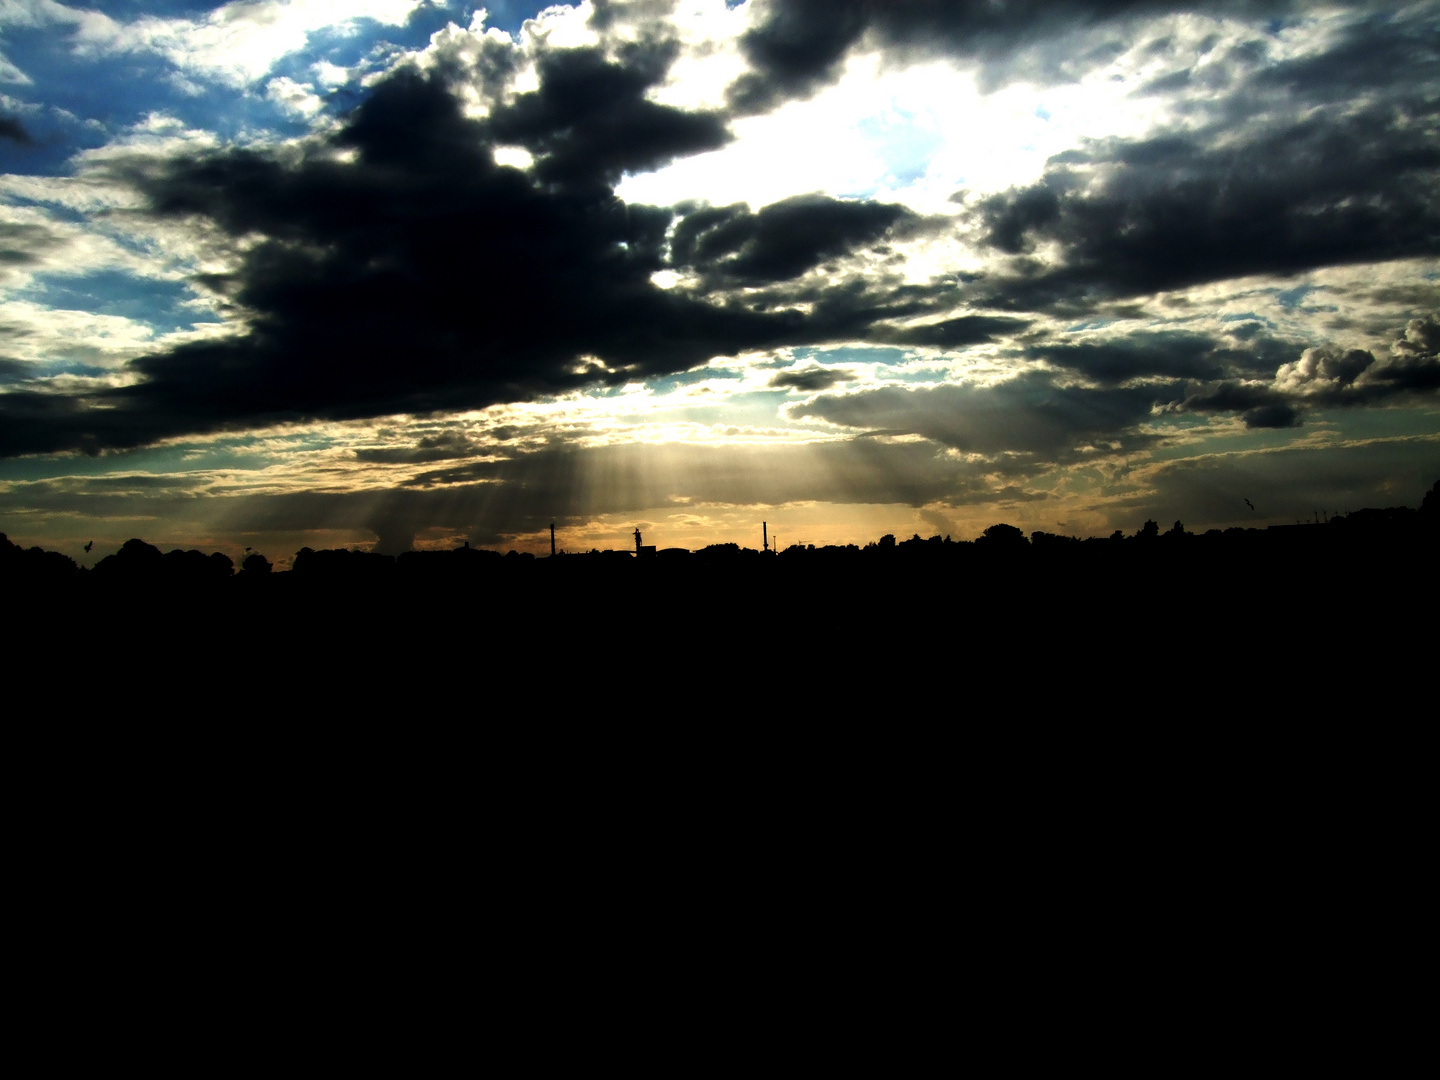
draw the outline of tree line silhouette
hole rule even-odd
[[[1012,708],[1077,708],[1082,701],[1167,700],[1175,710],[1285,709],[1288,690],[1355,691],[1348,704],[1359,707],[1402,671],[1426,671],[1437,593],[1434,552],[1440,549],[1440,498],[1433,487],[1420,507],[1357,511],[1317,524],[1197,533],[1148,521],[1135,534],[1083,539],[995,524],[973,541],[887,535],[865,545],[792,545],[776,553],[717,543],[695,551],[661,548],[652,556],[596,551],[543,558],[467,547],[387,555],[355,550],[300,550],[287,572],[276,572],[264,553],[248,552],[237,567],[226,554],[160,549],[134,538],[87,570],[62,553],[18,546],[0,534],[0,590],[11,625],[10,668],[37,685],[80,687],[99,699],[221,717],[240,700],[262,720],[300,715],[396,718],[432,706],[437,684],[466,697],[466,716],[511,721],[545,715],[547,704],[595,695],[615,703],[640,701],[648,719],[692,708],[707,716],[882,717],[896,710],[962,719],[985,699]],[[1219,693],[1232,676],[1243,691],[1244,706]]]
[[[1368,509],[1330,517],[1325,523],[1190,532],[1178,521],[1165,531],[1149,520],[1135,534],[1083,539],[995,523],[974,541],[886,535],[864,546],[794,544],[782,550],[763,552],[730,543],[710,545],[699,550],[663,549],[643,560],[630,551],[593,551],[546,558],[468,547],[385,555],[357,549],[299,550],[288,572],[276,574],[265,555],[248,550],[238,569],[226,554],[161,549],[134,538],[87,570],[66,555],[36,547],[22,549],[0,532],[0,581],[11,601],[25,597],[64,600],[142,593],[150,602],[262,597],[275,602],[334,594],[442,603],[475,588],[505,593],[534,589],[635,588],[671,584],[737,583],[754,578],[779,587],[790,581],[815,587],[826,579],[837,589],[905,583],[919,574],[937,582],[954,580],[974,595],[1000,593],[1037,599],[1046,594],[1119,591],[1163,580],[1255,582],[1315,572],[1343,587],[1346,569],[1413,566],[1418,572],[1436,538],[1440,511],[1439,480],[1417,508]]]

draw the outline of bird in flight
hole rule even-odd
[[[1247,496],[1244,500],[1247,505],[1253,512],[1255,508],[1252,503]]]
[[[93,545],[93,540],[86,543],[83,550],[87,553],[91,552]]]

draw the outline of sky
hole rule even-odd
[[[759,546],[762,520],[780,544],[864,544],[886,533],[972,539],[992,523],[1083,537],[1181,520],[1189,531],[1293,522],[1373,506],[1418,505],[1440,470],[1440,3],[868,2],[861,0],[618,0],[554,6],[397,0],[72,3],[0,0],[0,532],[92,562],[135,535],[164,548],[264,552],[282,567],[299,547],[549,549],[550,523],[566,551],[631,547],[636,526],[657,547]]]

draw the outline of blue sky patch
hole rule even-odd
[[[183,283],[140,278],[121,271],[100,271],[77,276],[45,276],[37,279],[30,288],[15,292],[17,298],[33,301],[57,310],[67,310],[122,317],[143,323],[161,333],[192,329],[199,323],[217,321],[212,312],[189,305],[194,296]]]

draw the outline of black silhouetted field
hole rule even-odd
[[[888,536],[864,547],[791,547],[775,555],[727,544],[638,558],[626,551],[540,557],[467,548],[389,556],[349,550],[301,550],[288,572],[274,572],[264,555],[252,553],[237,571],[223,554],[160,550],[134,539],[87,571],[60,554],[0,542],[0,575],[13,614],[42,654],[82,665],[100,656],[153,665],[211,655],[226,678],[238,662],[259,673],[289,666],[336,683],[472,671],[489,686],[520,678],[536,689],[576,671],[659,688],[713,684],[797,701],[860,677],[871,689],[890,683],[898,701],[940,685],[944,702],[998,685],[1019,696],[1061,670],[1095,681],[1074,694],[1155,693],[1156,708],[1186,708],[1197,690],[1214,691],[1216,708],[1265,687],[1294,686],[1297,699],[1361,668],[1389,672],[1428,651],[1436,599],[1437,495],[1433,488],[1420,509],[1362,510],[1318,524],[1194,533],[1149,522],[1134,535],[1082,540],[996,524],[974,542]]]

